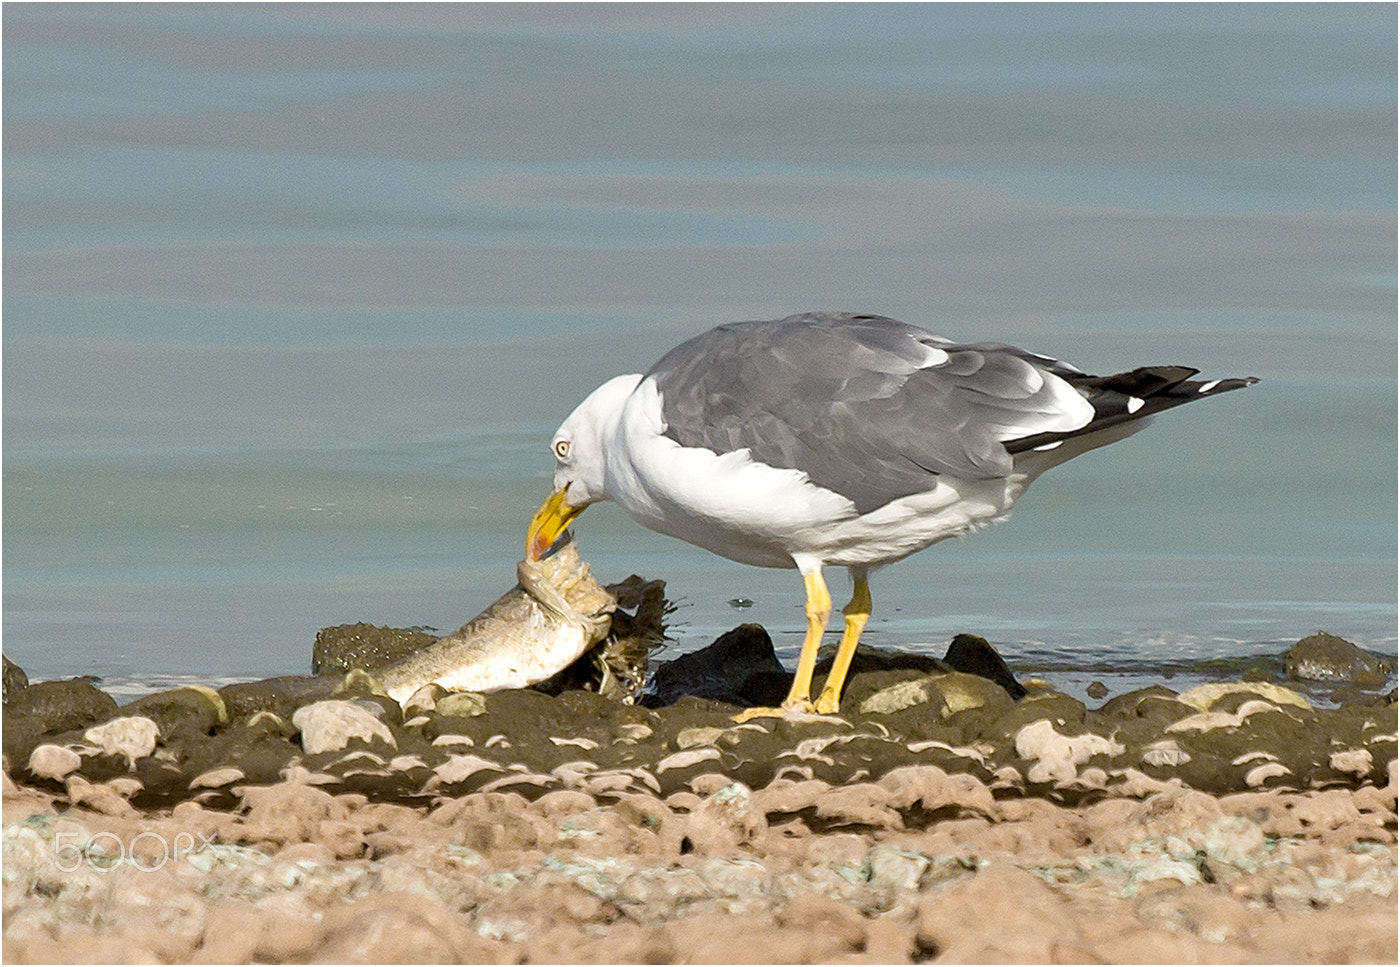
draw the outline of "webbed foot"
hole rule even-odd
[[[810,701],[804,700],[791,705],[785,704],[779,707],[756,706],[745,709],[732,717],[733,721],[741,724],[756,718],[781,718],[796,721],[804,721],[818,716],[819,710]]]

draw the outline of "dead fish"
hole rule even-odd
[[[401,704],[424,685],[435,683],[448,690],[485,692],[525,687],[545,680],[561,671],[608,635],[617,600],[593,579],[573,540],[568,538],[551,555],[536,562],[522,561],[516,566],[519,584],[458,630],[375,672],[375,677],[391,697]]]

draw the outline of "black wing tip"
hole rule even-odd
[[[1088,377],[1074,382],[1094,390],[1090,398],[1097,412],[1093,420],[1080,429],[1065,433],[1046,433],[1004,442],[1006,449],[1013,454],[1039,448],[1050,448],[1068,439],[1093,433],[1119,424],[1144,420],[1166,410],[1203,398],[1248,387],[1261,381],[1254,376],[1208,380],[1189,380],[1200,371],[1188,367],[1170,366],[1151,366],[1107,377]]]
[[[1207,396],[1249,387],[1260,382],[1260,378],[1255,376],[1242,377],[1203,381],[1189,381],[1181,384],[1173,395],[1180,394],[1183,390],[1187,395],[1200,396]]]

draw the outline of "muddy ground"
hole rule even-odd
[[[673,694],[654,709],[576,688],[423,696],[401,710],[366,672],[151,695],[121,708],[91,683],[6,684],[3,934],[6,962],[906,963],[911,962],[1396,962],[1396,713],[1394,693],[1362,692],[1332,708],[1297,682],[1221,682],[1178,693],[1161,686],[1112,697],[1094,709],[1037,682],[1007,683],[985,668],[977,674],[871,654],[862,657],[838,715],[733,721],[734,703]],[[782,676],[762,653],[740,681],[694,691],[781,690]]]

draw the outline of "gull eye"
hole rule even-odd
[[[555,455],[558,460],[563,461],[567,459],[570,453],[571,447],[570,442],[565,439],[559,439],[553,445],[553,450]]]

